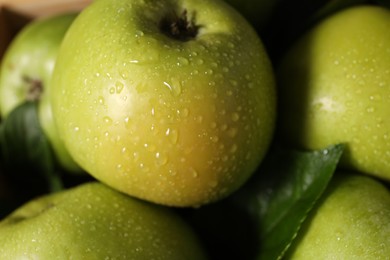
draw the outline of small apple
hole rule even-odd
[[[197,260],[206,259],[203,249],[189,225],[185,222],[170,209],[133,198],[110,188],[98,182],[90,182],[61,192],[48,195],[35,199],[22,206],[0,222],[0,259],[165,259],[173,260],[192,259]]]
[[[331,181],[328,188],[320,201],[310,214],[302,229],[294,241],[286,259],[387,259],[390,254],[390,191],[381,183],[372,177],[356,174],[337,172],[334,180]]]
[[[79,172],[81,170],[69,155],[58,135],[52,118],[51,105],[49,100],[50,82],[55,62],[60,44],[66,31],[78,13],[67,13],[34,20],[21,29],[21,30],[13,40],[7,49],[0,68],[0,106],[1,116],[4,118],[17,106],[28,100],[38,100],[39,104],[39,118],[42,129],[49,139],[52,145],[58,160],[63,167],[71,172]]]
[[[327,18],[308,32],[295,44],[284,58],[278,70],[280,101],[280,124],[279,128],[282,136],[289,142],[307,149],[319,149],[335,143],[346,143],[346,150],[341,161],[342,166],[390,180],[390,106],[388,98],[390,94],[390,50],[390,10],[377,6],[367,6],[363,5],[347,8]]]
[[[193,0],[173,1],[145,1],[141,0],[123,1],[100,0],[94,2],[81,12],[69,29],[60,49],[52,80],[51,100],[56,124],[68,150],[78,164],[97,179],[125,193],[154,202],[174,206],[198,206],[215,201],[227,196],[237,189],[250,177],[264,157],[272,138],[276,113],[274,76],[269,59],[257,34],[245,19],[224,1]]]

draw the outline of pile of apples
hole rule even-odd
[[[0,72],[0,163],[0,259],[326,259],[384,259],[390,255],[390,25],[389,4],[384,1],[302,1],[298,7],[286,0],[273,1],[195,0],[97,0],[78,13],[65,13],[33,20],[18,33],[2,58]]]

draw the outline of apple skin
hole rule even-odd
[[[206,259],[203,249],[189,225],[170,209],[133,198],[110,188],[99,182],[90,182],[73,188],[34,199],[19,208],[0,222],[0,259],[7,259],[164,259],[192,259],[197,260]]]
[[[0,106],[1,116],[4,118],[17,106],[28,100],[38,100],[39,104],[38,110],[40,123],[45,134],[50,141],[56,156],[61,166],[69,172],[81,172],[81,168],[73,161],[57,133],[52,116],[51,105],[49,100],[50,82],[59,47],[66,32],[78,13],[67,13],[43,18],[32,21],[20,30],[7,49],[0,68]],[[36,83],[34,91],[31,91],[32,81]],[[41,85],[43,91],[37,85]]]
[[[341,160],[342,167],[356,170],[379,177],[386,180],[390,180],[390,106],[388,99],[390,95],[390,72],[389,68],[390,60],[390,13],[388,9],[377,6],[363,6],[350,7],[327,18],[304,35],[288,52],[278,68],[277,75],[279,82],[280,125],[277,125],[282,137],[291,144],[307,149],[319,149],[335,143],[346,143],[346,150]]]
[[[53,89],[51,97],[56,124],[68,150],[78,164],[94,177],[114,188],[136,197],[165,205],[185,207],[198,206],[224,198],[239,188],[252,174],[262,160],[272,139],[276,114],[276,98],[274,76],[269,59],[257,34],[242,16],[223,1],[190,0],[178,1],[127,1],[111,1],[99,0],[84,9],[69,29],[61,47],[53,76]],[[182,41],[168,36],[160,27],[161,22],[175,11],[179,17],[186,9],[189,21],[193,20],[200,26],[197,37]]]
[[[321,199],[309,215],[304,225],[302,230],[295,239],[286,259],[386,259],[390,254],[390,192],[387,187],[377,180],[372,177],[363,175],[356,173],[336,172],[335,178],[330,182],[329,186]]]

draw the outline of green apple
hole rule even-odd
[[[390,106],[388,99],[390,95],[390,50],[390,10],[377,6],[366,6],[362,5],[348,8],[328,17],[308,32],[295,44],[284,58],[277,71],[280,89],[280,124],[279,128],[282,136],[290,143],[309,149],[315,149],[322,148],[334,143],[346,143],[346,150],[343,156],[341,164],[345,167],[374,175],[385,179],[390,180]]]
[[[272,139],[276,112],[276,97],[273,71],[269,59],[261,41],[254,30],[238,12],[223,1],[194,0],[124,1],[99,0],[94,2],[81,12],[67,32],[59,53],[52,80],[53,89],[51,99],[56,124],[68,150],[78,164],[99,180],[125,193],[154,202],[174,206],[198,206],[224,198],[240,187],[252,174],[262,160]]]
[[[205,254],[201,245],[190,226],[170,209],[135,199],[110,188],[98,182],[90,182],[61,192],[48,195],[35,199],[22,206],[0,222],[0,259],[7,259],[162,259],[173,260],[192,259],[197,260],[206,259]]]
[[[261,30],[267,25],[275,7],[279,1],[277,0],[224,0],[230,4],[240,12],[257,30]]]
[[[42,129],[49,139],[52,145],[59,162],[65,169],[71,172],[77,172],[81,170],[69,155],[59,137],[54,124],[51,108],[51,104],[49,100],[50,82],[59,47],[66,31],[78,13],[68,13],[34,20],[20,30],[7,49],[2,61],[0,71],[0,106],[1,116],[4,118],[17,106],[28,100],[37,100],[39,103],[39,118]]]
[[[387,259],[390,254],[390,192],[384,185],[374,178],[358,174],[349,174],[337,172],[334,180],[331,181],[327,190],[304,224],[302,231],[298,234],[286,259]]]

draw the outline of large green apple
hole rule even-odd
[[[272,139],[275,116],[275,87],[272,67],[262,44],[255,31],[239,13],[223,1],[195,0],[121,1],[99,0],[84,9],[69,29],[61,47],[53,76],[51,98],[56,123],[67,148],[79,165],[96,178],[117,189],[134,196],[158,203],[176,206],[197,206],[221,199],[239,188],[251,175],[262,160]]]
[[[282,62],[278,71],[278,77],[280,88],[280,124],[279,128],[286,140],[296,145],[310,149],[322,148],[334,143],[346,143],[346,150],[341,162],[344,167],[351,168],[390,180],[390,66],[390,10],[377,6],[355,6],[339,12],[325,19],[300,39],[291,49]]]
[[[57,133],[52,116],[51,105],[49,100],[50,82],[59,47],[66,31],[78,13],[68,13],[34,20],[33,20],[21,30],[11,43],[7,49],[0,68],[0,106],[1,116],[4,118],[17,106],[28,100],[38,100],[39,104],[39,118],[41,126],[53,146],[56,155],[60,163],[63,167],[71,172],[77,172],[81,170],[69,155]]]
[[[309,216],[302,231],[298,234],[286,259],[387,259],[390,254],[390,192],[383,184],[371,177],[365,176],[358,174],[348,174],[337,172],[334,179],[330,182],[329,187],[315,208]]]
[[[206,259],[205,254],[197,238],[189,226],[170,209],[135,199],[110,188],[98,182],[91,182],[74,188],[35,199],[22,206],[0,222],[0,259],[7,259],[162,259],[173,260],[192,259],[197,260]]]

